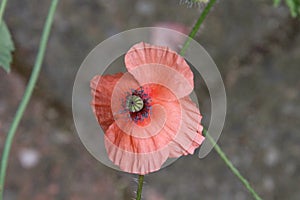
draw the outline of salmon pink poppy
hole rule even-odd
[[[91,80],[92,98],[92,109],[100,125],[104,132],[104,141],[109,159],[123,171],[142,175],[159,170],[168,158],[177,158],[183,155],[193,154],[194,150],[203,142],[201,119],[202,117],[197,107],[192,101],[189,96],[193,90],[194,86],[193,74],[190,68],[183,58],[173,51],[165,47],[151,45],[142,42],[135,45],[125,54],[125,64],[128,72],[111,75],[96,76]]]

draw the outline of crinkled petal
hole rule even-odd
[[[193,74],[190,68],[183,58],[173,51],[165,47],[154,46],[144,43],[138,43],[129,50],[125,56],[125,64],[128,70],[135,78],[141,85],[152,83],[159,84],[171,90],[175,94],[177,98],[181,98],[188,95],[192,92],[194,86],[193,81]]]
[[[120,169],[126,172],[131,173],[143,175],[153,172],[158,171],[166,160],[167,160],[169,153],[167,146],[165,146],[165,148],[155,151],[147,153],[136,153],[128,151],[122,149],[118,146],[113,143],[105,136],[105,144],[107,151],[109,159],[113,161],[116,165],[120,167]]]
[[[170,156],[171,157],[178,157],[183,155],[192,154],[193,154],[195,149],[199,147],[205,139],[202,134],[203,126],[200,124],[201,122],[202,117],[197,106],[193,103],[189,96],[179,100],[182,110],[182,120],[180,129],[178,133],[171,143],[169,144]]]
[[[90,82],[91,91],[92,97],[91,106],[96,118],[104,131],[106,131],[108,128],[114,121],[111,109],[111,102],[112,92],[114,87],[118,80],[122,77],[123,73],[117,73],[119,74],[100,76],[98,75],[94,77],[93,78]]]

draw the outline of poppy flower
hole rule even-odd
[[[169,158],[177,158],[183,155],[193,154],[194,150],[203,142],[201,119],[202,117],[196,105],[189,97],[194,87],[193,74],[190,68],[183,58],[173,51],[165,47],[155,46],[141,42],[133,46],[125,55],[125,64],[128,72],[111,75],[95,76],[90,83],[91,87],[92,99],[91,105],[96,118],[104,132],[104,141],[109,159],[122,170],[126,172],[143,175],[159,170],[165,161]]]

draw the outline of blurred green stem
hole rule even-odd
[[[143,185],[144,181],[144,175],[139,175],[138,178],[138,187],[137,191],[136,200],[141,200],[142,192]]]
[[[184,55],[191,41],[195,36],[203,22],[211,9],[216,2],[216,0],[210,0],[209,2],[204,9],[197,21],[189,35],[189,36],[186,40],[180,52],[180,55]]]
[[[30,99],[36,83],[41,67],[43,61],[46,48],[54,16],[55,12],[58,2],[58,0],[52,0],[46,21],[44,25],[42,36],[40,42],[38,54],[35,63],[29,82],[26,88],[25,92],[12,123],[10,128],[6,139],[2,157],[0,176],[0,200],[3,200],[3,194],[5,178],[9,155],[14,136],[17,128],[21,119]]]
[[[262,199],[255,191],[251,186],[249,182],[242,176],[238,170],[232,163],[228,158],[225,153],[224,153],[220,147],[210,135],[205,128],[203,131],[203,135],[207,138],[208,138],[210,142],[211,142],[214,147],[214,148],[218,154],[225,163],[233,173],[243,184],[246,188],[251,194],[255,200],[262,200]]]
[[[7,0],[3,0],[1,1],[0,10],[0,24],[1,26],[2,21],[5,8],[6,8]]]

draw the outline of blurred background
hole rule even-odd
[[[23,199],[40,200],[127,200],[134,196],[133,192],[136,188],[135,176],[110,169],[92,157],[81,143],[74,127],[71,108],[71,99],[73,82],[77,71],[84,58],[97,44],[115,34],[128,29],[156,25],[160,23],[178,23],[190,30],[202,10],[196,6],[190,8],[178,0],[119,0],[65,0],[59,2],[41,74],[33,96],[17,132],[10,155],[5,188],[5,200],[19,200]],[[196,39],[209,53],[219,68],[225,84],[228,101],[227,116],[223,132],[218,143],[241,172],[252,184],[256,191],[265,199],[287,199],[296,200],[300,199],[300,133],[300,78],[300,19],[292,19],[286,6],[274,8],[271,0],[236,1],[235,0],[218,1],[205,21]],[[206,158],[199,160],[197,155],[182,157],[170,166],[147,176],[143,194],[145,200],[245,200],[253,198],[213,150]],[[4,18],[11,31],[16,47],[11,73],[7,74],[0,69],[0,153],[3,149],[5,137],[23,93],[34,63],[43,26],[50,3],[50,1],[32,0],[10,0]],[[200,101],[200,107],[204,116],[210,111],[208,93],[202,93],[203,97]]]

